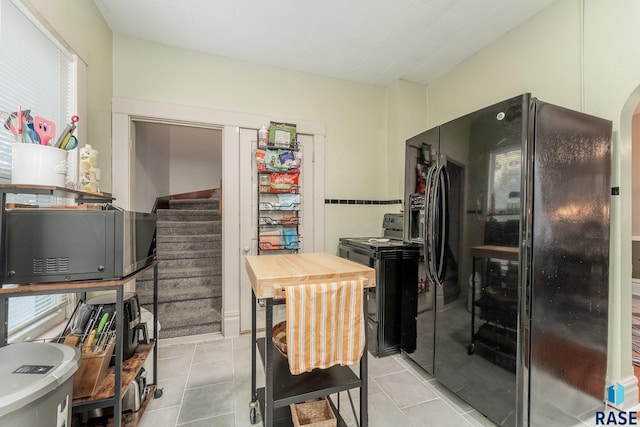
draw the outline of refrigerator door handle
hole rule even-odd
[[[448,174],[445,167],[445,162],[439,159],[428,171],[427,176],[427,183],[425,197],[425,214],[426,218],[425,237],[425,264],[427,276],[431,282],[438,286],[442,286],[446,269],[446,252],[448,233],[447,214],[448,178]]]
[[[437,283],[437,278],[434,273],[433,262],[433,247],[434,243],[433,226],[433,210],[434,192],[436,191],[435,178],[437,167],[437,163],[435,163],[428,169],[425,181],[425,199],[424,210],[425,214],[424,241],[424,252],[425,270],[427,278],[431,283]]]
[[[438,280],[438,285],[442,287],[446,272],[446,259],[448,243],[448,208],[449,180],[448,173],[444,162],[442,162],[438,172],[438,177],[436,183],[439,195],[436,208],[439,212],[438,218],[439,222],[437,226],[439,235],[436,259],[436,276]]]

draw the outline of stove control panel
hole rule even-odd
[[[403,238],[404,218],[403,213],[386,213],[383,218],[383,222],[382,226],[383,230],[383,236],[388,237]]]

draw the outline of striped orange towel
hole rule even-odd
[[[324,369],[336,365],[352,365],[358,363],[364,350],[365,338],[365,324],[363,310],[363,280],[352,280],[339,282],[297,285],[286,287],[286,319],[287,353],[290,371],[295,375],[318,368]]]

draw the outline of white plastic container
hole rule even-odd
[[[262,146],[266,146],[268,144],[269,134],[268,130],[264,124],[261,125],[263,126],[259,129],[258,134],[258,144]]]
[[[12,173],[11,180],[12,184],[23,184],[53,186],[64,187],[65,185],[67,166],[67,151],[50,146],[37,144],[19,143],[12,143]]]
[[[71,426],[73,386],[73,378],[80,364],[80,351],[76,348],[62,344],[48,343],[29,342],[13,344],[0,348],[0,420],[0,425],[4,427],[67,427]]]

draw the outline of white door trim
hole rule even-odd
[[[325,126],[321,123],[277,117],[227,111],[207,108],[114,97],[112,103],[112,193],[116,200],[116,204],[124,209],[130,209],[132,194],[132,179],[134,175],[130,136],[130,121],[135,120],[145,120],[220,127],[223,132],[222,161],[222,209],[223,279],[222,328],[225,337],[238,336],[240,331],[240,276],[245,267],[241,264],[240,229],[239,138],[236,130],[240,127],[258,129],[262,124],[270,121],[295,122],[300,133],[313,135],[316,142],[316,150],[312,165],[315,185],[313,200],[307,201],[313,203],[314,215],[314,251],[324,251],[324,144]],[[305,170],[310,171],[308,162]]]

